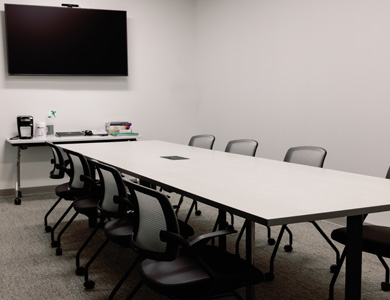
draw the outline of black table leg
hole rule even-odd
[[[21,203],[21,199],[22,195],[20,189],[20,169],[21,151],[21,147],[18,146],[17,149],[17,155],[16,170],[16,174],[15,193],[15,197],[14,204],[16,205],[20,205]]]
[[[346,256],[346,272],[345,295],[345,300],[361,300],[361,283],[362,261],[362,227],[364,218],[361,214],[356,216],[351,216],[347,217],[347,233]]]
[[[248,221],[246,227],[246,260],[252,264],[256,263],[255,262],[254,257],[255,237],[255,222],[251,221]],[[246,287],[246,299],[249,300],[254,300],[255,298],[255,287],[256,286],[252,285]]]
[[[223,230],[227,228],[226,216],[226,212],[223,210],[219,209],[218,217],[219,223],[219,229]],[[219,242],[218,240],[219,245],[222,249],[226,250],[227,246],[227,243],[226,236],[223,235],[219,237]]]

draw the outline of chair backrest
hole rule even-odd
[[[326,150],[320,147],[310,146],[301,146],[297,147],[293,147],[288,150],[283,161],[287,162],[306,165],[316,167],[322,168],[327,154]]]
[[[254,140],[250,139],[237,139],[239,140],[235,140],[229,141],[225,149],[225,152],[233,153],[238,154],[250,156],[255,156],[258,145],[258,142]]]
[[[99,177],[99,201],[98,205],[100,212],[106,216],[117,217],[125,214],[128,208],[127,204],[122,201],[127,198],[127,194],[124,182],[123,183],[122,177],[119,171],[115,168],[97,161],[92,160],[91,164],[95,167]]]
[[[90,180],[86,180],[85,177],[93,178],[92,173],[88,162],[85,156],[79,153],[65,149],[64,152],[68,155],[70,164],[70,179],[69,186],[71,191],[78,194],[80,193],[84,194],[90,191],[92,185]]]
[[[51,160],[51,164],[53,164],[53,168],[50,172],[50,173],[49,177],[53,179],[60,179],[64,178],[65,174],[65,170],[66,164],[65,166],[65,161],[62,150],[57,146],[51,143],[47,143],[47,145],[51,147],[50,148],[53,154],[53,158]]]
[[[192,136],[190,140],[188,145],[200,148],[208,149],[212,149],[215,141],[215,136],[211,135],[195,135],[197,136]]]
[[[132,238],[132,242],[137,253],[144,257],[157,260],[170,261],[176,258],[178,253],[178,244],[169,239],[164,242],[161,238],[162,232],[167,232],[175,234],[179,234],[179,227],[176,215],[168,198],[160,192],[132,182],[127,183],[135,208],[136,220],[134,228],[134,234]]]
[[[390,179],[390,168],[389,166],[387,173],[386,174],[386,178],[385,176],[386,179]]]

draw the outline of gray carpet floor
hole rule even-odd
[[[55,194],[24,196],[20,207],[13,204],[13,197],[0,197],[0,272],[1,276],[0,289],[0,299],[14,300],[35,299],[61,299],[72,300],[89,299],[100,300],[107,299],[112,289],[130,265],[135,256],[130,249],[125,249],[110,243],[90,268],[90,277],[97,284],[91,291],[83,288],[84,279],[75,274],[75,254],[91,231],[85,217],[79,216],[67,230],[62,239],[63,254],[57,257],[54,250],[50,245],[50,234],[45,232],[43,224],[44,215],[55,200]],[[294,232],[294,250],[288,254],[281,248],[275,261],[275,279],[270,282],[264,282],[256,286],[256,299],[272,300],[277,299],[328,299],[328,288],[332,275],[329,271],[329,267],[336,260],[333,251],[310,223],[290,225],[290,229]],[[385,271],[375,256],[363,254],[362,299],[373,300],[390,299],[390,293],[381,291],[380,284],[384,279]],[[269,270],[269,260],[273,247],[267,244],[266,227],[256,224],[256,264],[264,273]],[[216,210],[200,203],[201,216],[191,216],[190,223],[198,234],[212,230],[216,215]],[[83,266],[104,239],[104,233],[100,230],[82,256]],[[138,280],[138,271],[135,271],[125,283],[117,295],[116,299],[124,299]],[[166,299],[143,286],[135,299]],[[335,299],[344,299],[344,269],[336,285]],[[63,200],[50,217],[50,223],[54,222],[70,203]],[[327,234],[339,226],[326,221],[320,221],[320,225]],[[187,199],[181,210],[181,218],[185,214],[191,201]],[[228,239],[228,247],[234,251],[234,235]],[[281,227],[272,227],[272,233],[275,239]],[[239,230],[242,219],[235,217],[235,227]],[[176,194],[171,194],[172,202],[176,203],[177,199]],[[287,241],[286,236],[282,246]]]

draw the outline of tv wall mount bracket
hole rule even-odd
[[[79,7],[79,5],[75,4],[68,4],[64,3],[62,4],[61,5],[61,6],[68,7],[68,8]]]

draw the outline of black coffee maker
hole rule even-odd
[[[34,124],[32,116],[17,116],[17,123],[18,133],[19,139],[31,139],[33,136],[33,124]]]

